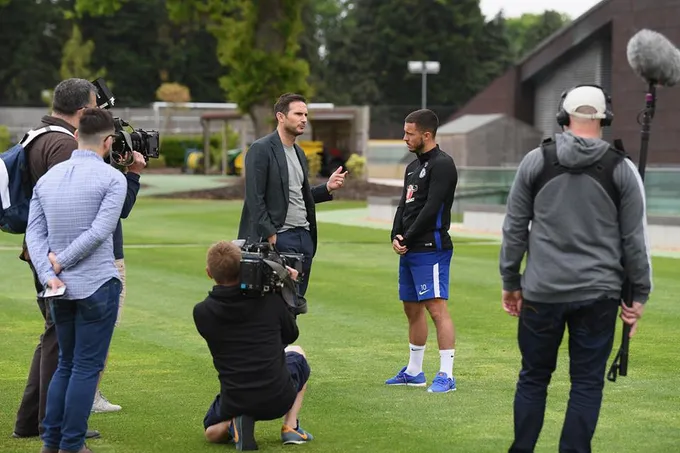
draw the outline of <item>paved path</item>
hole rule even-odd
[[[237,176],[211,175],[171,174],[143,174],[140,181],[144,186],[139,193],[140,197],[161,195],[171,193],[183,192],[199,190],[206,190],[229,186],[241,179]]]
[[[356,209],[324,211],[317,212],[317,220],[320,222],[325,222],[353,226],[357,226],[387,230],[391,229],[393,223],[380,219],[370,219],[369,208],[360,208]],[[449,231],[452,236],[457,237],[473,238],[490,243],[500,244],[501,240],[500,234],[481,233],[463,229],[462,224],[452,224]],[[652,253],[655,256],[680,259],[680,251],[666,250],[653,250]]]

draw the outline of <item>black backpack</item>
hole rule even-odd
[[[628,158],[624,150],[621,140],[615,140],[614,145],[610,147],[600,159],[589,166],[578,168],[571,168],[561,165],[558,160],[557,155],[556,142],[551,138],[547,138],[541,142],[541,146],[544,162],[542,171],[534,182],[532,194],[534,199],[542,187],[554,178],[564,173],[579,174],[587,174],[598,182],[603,188],[612,200],[618,210],[620,206],[620,195],[613,179],[613,171],[622,160]]]

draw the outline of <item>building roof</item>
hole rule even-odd
[[[503,114],[468,114],[447,123],[445,125],[438,128],[437,134],[442,135],[465,134],[473,131],[485,125],[495,121],[503,117]]]
[[[514,65],[520,69],[520,80],[524,82],[530,79],[547,67],[558,61],[568,52],[591,39],[593,35],[610,24],[616,13],[613,0],[602,0],[586,12],[549,36]]]
[[[606,6],[612,1],[610,0],[601,0],[585,12],[550,35],[542,41],[533,49],[525,55],[521,57],[519,61],[516,62],[517,65],[521,65],[561,36],[567,33],[577,27],[597,10]]]
[[[617,0],[601,0],[586,12],[558,30],[541,42],[531,51],[525,55],[510,68],[473,97],[461,108],[449,118],[453,119],[460,118],[468,114],[489,112],[489,101],[488,96],[493,93],[496,112],[502,111],[509,116],[518,117],[517,105],[515,99],[519,94],[517,90],[521,91],[521,87],[549,68],[563,59],[565,55],[574,49],[587,42],[599,33],[611,30],[611,25],[618,9]],[[504,102],[499,103],[499,92],[505,92]],[[508,91],[509,80],[516,86]]]

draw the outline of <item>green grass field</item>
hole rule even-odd
[[[424,388],[387,388],[383,383],[408,360],[406,321],[397,294],[397,256],[393,253],[385,230],[321,223],[320,242],[308,295],[310,312],[299,319],[301,334],[298,342],[306,351],[313,371],[300,421],[316,438],[310,445],[282,447],[279,442],[280,421],[260,422],[256,429],[261,451],[352,452],[506,452],[512,437],[512,403],[520,359],[515,337],[517,320],[506,315],[500,307],[500,282],[497,267],[498,245],[458,239],[452,265],[450,306],[457,330],[455,372],[459,391],[443,395],[428,394]],[[202,431],[202,419],[219,386],[206,345],[195,329],[191,316],[193,305],[204,298],[211,285],[204,272],[206,247],[218,239],[234,239],[240,213],[240,203],[140,199],[129,219],[124,222],[128,284],[122,324],[115,332],[109,366],[101,389],[112,402],[123,406],[122,412],[92,415],[89,427],[100,430],[103,438],[88,443],[95,453],[212,452],[234,449],[205,443]],[[594,443],[595,452],[632,452],[659,453],[680,451],[680,355],[677,347],[680,319],[678,259],[654,258],[655,292],[631,348],[629,375],[606,385],[604,403]],[[30,270],[17,257],[21,237],[0,234],[0,270],[2,277],[0,320],[0,452],[34,453],[40,450],[39,440],[15,440],[10,437],[32,354],[43,323],[35,302]],[[565,347],[550,391],[545,423],[537,452],[556,452],[568,391]],[[429,381],[438,369],[439,358],[432,326],[424,365]],[[338,202],[321,205],[320,210],[350,208],[358,205]],[[617,331],[615,349],[621,340]]]

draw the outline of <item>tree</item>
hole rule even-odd
[[[41,92],[46,88],[53,88],[59,81],[59,69],[61,61],[61,48],[70,35],[71,28],[63,13],[71,7],[69,0],[51,0],[49,6],[36,1],[16,0],[2,0],[0,7],[0,76],[0,104],[9,105],[15,104],[40,106],[44,105],[41,99]],[[31,31],[25,33],[17,32],[21,30]]]
[[[60,75],[62,79],[73,78],[81,78],[89,80],[94,80],[100,77],[106,77],[106,68],[101,68],[94,72],[91,67],[92,54],[95,48],[95,43],[91,40],[83,42],[82,34],[78,24],[74,23],[72,29],[72,33],[71,37],[66,43],[62,52],[62,59],[60,71]]]
[[[176,83],[168,83],[166,82],[161,85],[156,92],[156,97],[161,101],[176,104],[187,103],[191,101],[191,97],[190,90],[186,86]],[[182,110],[182,107],[173,106],[166,109],[165,124],[163,129],[168,130],[171,126],[172,118],[174,111],[172,110]]]
[[[400,137],[403,119],[408,113],[421,105],[421,74],[410,74],[407,66],[409,60],[435,60],[440,62],[440,73],[427,78],[428,104],[443,120],[497,76],[498,69],[487,64],[487,59],[498,59],[490,50],[491,42],[485,48],[480,44],[487,38],[488,30],[477,0],[402,0],[398,2],[383,0],[353,0],[345,3],[343,12],[344,18],[336,29],[331,30],[328,35],[327,81],[332,92],[338,94],[334,102],[347,102],[377,106],[371,109],[371,132],[386,137]]]
[[[344,0],[315,0],[304,3],[302,12],[303,32],[300,37],[300,49],[298,53],[298,57],[308,62],[309,68],[309,83],[314,88],[315,96],[320,102],[330,101],[336,97],[326,82],[327,78],[327,68],[326,61],[329,35],[336,31],[343,17]]]
[[[263,135],[270,130],[273,117],[271,113],[273,103],[280,94],[287,91],[293,91],[306,95],[311,94],[311,88],[306,79],[309,73],[309,68],[306,62],[296,57],[299,47],[297,40],[302,30],[301,12],[306,0],[291,1],[283,0],[263,0],[256,2],[249,0],[167,0],[166,4],[171,17],[179,23],[200,20],[217,39],[217,53],[219,61],[228,71],[220,80],[221,87],[227,92],[230,99],[238,104],[241,111],[250,115],[254,122],[256,135]],[[105,15],[116,11],[129,0],[76,0],[76,10],[81,14]]]
[[[479,43],[475,46],[478,50],[478,59],[482,75],[479,81],[489,81],[493,80],[504,73],[515,61],[511,48],[507,32],[506,21],[501,11],[494,18],[486,23],[484,27],[484,32],[480,38]],[[486,84],[474,85],[476,91],[485,88]]]
[[[511,50],[514,60],[520,59],[537,47],[541,42],[571,21],[570,16],[552,10],[548,10],[541,14],[524,14],[519,17],[505,19],[508,39],[511,45]]]
[[[97,67],[105,67],[107,71],[107,82],[116,87],[114,92],[118,105],[127,107],[144,106],[156,100],[155,92],[162,82],[161,75],[174,62],[168,56],[159,35],[162,27],[169,22],[163,0],[126,0],[116,11],[105,11],[105,16],[92,16],[87,10],[83,12],[81,0],[77,1],[75,10],[78,15],[78,23],[82,31],[83,39],[94,42],[95,50],[92,56],[92,66]]]

